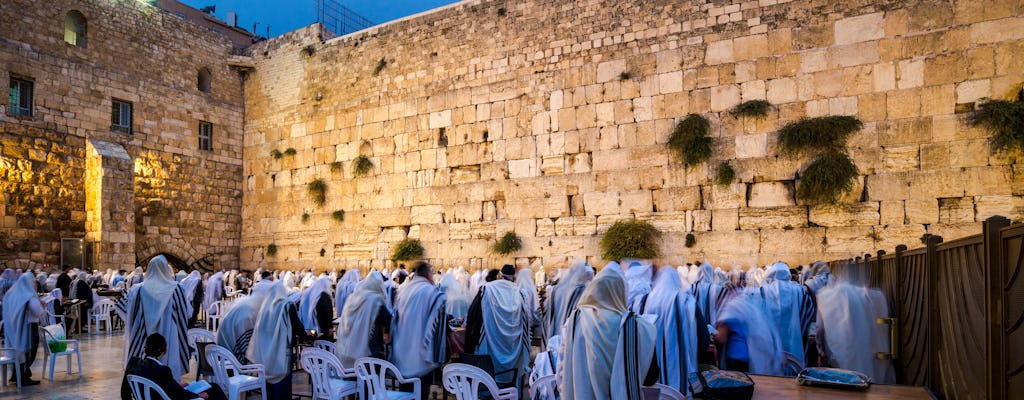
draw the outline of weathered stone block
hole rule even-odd
[[[735,137],[735,152],[737,158],[757,158],[767,156],[768,150],[768,134],[754,134],[752,135],[743,135]]]
[[[809,214],[809,221],[814,224],[827,227],[848,226],[874,226],[880,223],[879,203],[875,202],[869,202],[865,203],[847,204],[834,205],[816,206],[810,207]]]
[[[616,192],[592,192],[583,194],[584,207],[590,215],[614,215],[619,214],[619,194]]]
[[[716,210],[712,210],[712,230],[717,231],[734,231],[738,229],[739,225],[739,209],[718,209]]]
[[[905,205],[903,201],[881,201],[879,209],[880,219],[880,225],[901,225],[905,223]]]
[[[826,233],[826,228],[802,228],[800,229],[764,229],[759,232],[760,247],[763,252],[767,250],[773,253],[779,253],[784,254],[788,253],[805,254],[811,257],[816,257],[825,250],[823,244]]]
[[[1003,195],[1001,196],[978,196],[974,198],[975,214],[975,221],[981,222],[993,216],[1001,216],[1013,219],[1019,218],[1019,208],[1021,201],[1010,195]]]
[[[879,39],[885,36],[883,17],[883,13],[879,12],[877,13],[863,15],[841,19],[836,21],[834,27],[834,40],[835,44],[840,45],[868,41]]]
[[[701,186],[690,186],[679,188],[676,187],[654,190],[652,194],[653,197],[654,209],[659,212],[666,211],[678,211],[695,210],[701,208]]]
[[[941,224],[955,224],[975,222],[975,212],[973,198],[969,197],[957,197],[955,198],[939,198],[938,201],[939,216],[938,221]]]
[[[779,207],[795,205],[794,188],[792,182],[763,182],[761,183],[754,183],[750,185],[749,192],[749,198],[747,202],[749,207]]]
[[[856,226],[854,227],[831,227],[826,229],[826,251],[832,253],[862,254],[868,252],[872,252],[875,248],[875,243],[873,237],[873,228],[866,226]]]
[[[919,157],[919,146],[913,145],[911,146],[891,147],[883,148],[883,168],[887,171],[910,171],[918,169]]]
[[[794,228],[806,227],[808,220],[808,212],[806,207],[800,206],[792,206],[790,207],[754,208],[742,208],[739,212],[739,223],[740,229],[773,229]]]
[[[746,207],[746,185],[741,183],[736,183],[729,185],[711,185],[702,187],[701,192],[703,199],[702,203],[705,209],[718,209],[739,208]]]
[[[906,222],[914,224],[928,224],[937,223],[939,218],[938,199],[925,199],[923,200],[907,200],[905,204]]]

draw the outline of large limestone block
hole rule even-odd
[[[583,194],[584,207],[589,215],[611,215],[620,214],[619,192],[591,192]]]
[[[919,165],[919,146],[914,145],[910,146],[890,147],[883,148],[883,158],[884,156],[883,167],[885,171],[912,171],[918,169]]]
[[[869,202],[865,203],[814,206],[809,209],[809,221],[817,225],[826,227],[847,226],[871,226],[878,225],[880,220],[879,207],[879,203],[875,202]]]
[[[905,208],[906,222],[913,224],[932,224],[938,222],[939,214],[938,199],[922,199],[920,200],[907,200],[905,203]]]
[[[780,104],[792,102],[797,100],[797,83],[795,79],[791,78],[780,78],[767,81],[767,100],[773,104]]]
[[[443,111],[435,112],[430,114],[429,123],[429,129],[435,129],[452,126],[452,110],[445,110]]]
[[[1012,219],[1016,219],[1020,217],[1020,212],[1014,210],[1020,210],[1021,200],[1009,195],[1002,196],[978,196],[974,198],[975,210],[975,220],[979,222],[983,221],[993,216],[1002,216]]]
[[[881,201],[879,209],[880,219],[880,225],[900,225],[904,224],[906,220],[905,213],[905,205],[903,201]]]
[[[894,252],[897,245],[905,245],[910,249],[918,248],[923,246],[920,239],[926,232],[924,225],[916,224],[898,225],[879,226],[874,228],[874,243],[876,249],[884,250],[889,253]]]
[[[597,83],[602,83],[620,79],[620,75],[624,72],[628,72],[627,69],[626,60],[619,59],[621,60],[615,60],[599,63],[597,67]]]
[[[969,222],[965,223],[960,223],[946,224],[942,223],[930,225],[928,227],[928,233],[942,237],[944,242],[947,242],[966,237],[976,235],[982,232],[982,222]]]
[[[734,48],[732,40],[724,40],[722,41],[714,42],[708,44],[705,56],[705,63],[708,65],[714,65],[733,62],[734,60]]]
[[[576,216],[573,221],[573,230],[575,235],[584,236],[591,236],[596,234],[597,230],[597,217],[589,216]]]
[[[873,253],[875,248],[874,236],[872,227],[864,226],[858,226],[854,227],[834,227],[826,228],[827,252],[834,253],[843,253],[856,254]]]
[[[536,231],[535,236],[540,237],[546,237],[555,236],[555,220],[552,218],[541,218],[536,220]]]
[[[1005,195],[1012,194],[1013,188],[1011,184],[1012,178],[1011,169],[1007,166],[986,166],[984,167],[968,168],[964,170],[965,190],[965,195],[970,196]]]
[[[796,205],[793,190],[793,186],[791,182],[762,182],[750,184],[748,204],[749,207],[776,207],[791,206]]]
[[[883,12],[874,13],[841,19],[836,21],[834,27],[834,44],[841,45],[869,41],[883,38],[885,35]]]
[[[638,191],[621,192],[619,195],[619,208],[620,212],[634,213],[645,212],[650,212],[653,210],[652,199],[652,191],[648,190],[636,190]]]
[[[745,231],[717,232],[713,231],[711,232],[698,232],[694,233],[696,241],[695,247],[690,250],[695,254],[742,254],[751,255],[760,252],[760,240],[758,231]],[[677,247],[682,247],[682,242],[677,242]],[[700,260],[694,259],[695,262]]]
[[[939,216],[938,221],[941,224],[952,224],[969,223],[975,221],[975,209],[972,197],[952,197],[950,198],[942,198],[938,199]]]
[[[686,212],[664,212],[642,213],[636,213],[637,220],[646,221],[663,233],[670,232],[686,232],[690,231],[690,223]]]
[[[762,252],[782,253],[813,254],[817,254],[824,251],[824,247],[823,243],[826,235],[826,228],[815,227],[817,228],[785,229],[764,229],[760,231],[760,247]]]
[[[739,225],[739,209],[718,209],[716,210],[712,210],[712,230],[717,231],[734,231],[738,229]]]
[[[465,240],[471,238],[471,227],[469,223],[454,223],[449,225],[449,240]]]
[[[909,198],[914,199],[929,199],[945,197],[960,197],[964,196],[966,183],[965,178],[966,174],[962,171],[958,170],[942,170],[938,171],[928,171],[915,174],[913,179],[909,180]]]
[[[739,223],[740,229],[773,229],[796,228],[806,227],[808,222],[808,212],[806,207],[802,206],[791,206],[789,207],[753,208],[742,208],[739,212]]]
[[[455,221],[464,222],[476,222],[482,220],[482,202],[474,202],[472,203],[466,203],[456,204],[454,207]]]
[[[713,185],[703,186],[701,192],[703,196],[703,205],[705,209],[731,209],[747,207],[746,196],[746,185],[742,183],[735,183],[730,185]]]
[[[659,212],[664,211],[678,211],[695,210],[701,208],[701,191],[700,186],[690,186],[679,188],[667,188],[654,190],[652,194],[655,210]]]
[[[865,183],[868,201],[891,200],[906,200],[910,195],[909,190],[911,177],[911,173],[880,173],[882,174],[867,175]]]
[[[735,152],[737,158],[757,158],[766,157],[768,152],[768,134],[754,134],[752,135],[743,135],[735,137]]]
[[[444,223],[443,206],[439,205],[425,205],[423,206],[412,206],[410,210],[410,222],[413,224],[435,224]]]
[[[691,222],[692,230],[696,232],[702,232],[711,230],[712,213],[711,210],[694,210],[692,211],[687,211]]]
[[[537,176],[538,172],[537,159],[529,158],[531,159],[511,160],[508,161],[508,165],[509,177],[513,179],[527,178]]]

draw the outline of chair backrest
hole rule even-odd
[[[324,350],[333,354],[336,354],[336,344],[329,341],[323,340],[317,340],[312,344],[315,348]]]
[[[473,400],[483,398],[485,394],[492,396],[496,395],[499,391],[498,387],[494,379],[487,372],[480,368],[471,365],[459,363],[451,363],[444,367],[443,372],[443,385],[446,390],[454,394],[457,400]],[[486,390],[486,393],[481,393],[481,387]]]
[[[550,374],[539,378],[530,384],[530,399],[538,399],[542,396],[546,396],[543,398],[558,398],[557,391],[557,376],[554,374]]]
[[[224,300],[220,300],[213,302],[210,306],[209,310],[207,312],[207,316],[212,317],[218,317],[223,316],[226,312],[226,304]]]
[[[127,379],[135,400],[156,400],[154,399],[170,400],[169,396],[154,382],[148,379],[135,375],[128,375]],[[156,396],[152,396],[155,392]]]
[[[365,391],[366,399],[375,400],[384,400],[388,399],[385,381],[389,372],[392,377],[401,377],[400,371],[395,365],[387,361],[375,358],[368,357],[364,357],[356,360],[355,364],[357,376],[360,383]]]
[[[332,389],[330,379],[342,377],[343,372],[343,368],[339,360],[333,353],[317,348],[304,348],[299,359],[302,367],[310,376],[312,383],[313,395],[317,398],[331,398]]]
[[[192,328],[187,330],[187,340],[189,345],[195,348],[195,343],[199,342],[216,343],[216,334],[208,330],[200,328]]]
[[[108,299],[104,299],[94,305],[92,309],[93,313],[97,315],[108,315],[113,312],[115,304],[112,300]]]
[[[669,386],[662,384],[657,383],[649,387],[654,388],[659,390],[659,400],[685,400],[686,398],[681,392]]]
[[[226,382],[231,377],[240,374],[240,363],[234,355],[227,349],[221,346],[214,344],[208,344],[206,347],[206,354],[207,360],[212,367],[217,382]]]

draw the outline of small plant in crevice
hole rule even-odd
[[[308,194],[316,206],[321,207],[325,204],[326,200],[326,196],[327,186],[325,182],[321,179],[316,179],[307,184],[307,190]]]
[[[302,48],[300,52],[304,56],[309,57],[315,54],[316,50],[315,45],[314,47],[313,43]]]
[[[602,237],[600,244],[603,260],[620,260],[628,258],[649,259],[658,257],[660,253],[658,245],[658,239],[661,235],[660,231],[649,223],[644,221],[631,220],[615,222]]]
[[[265,253],[266,255],[271,257],[275,256],[277,252],[277,248],[276,244],[272,243],[267,245],[265,249]]]
[[[498,8],[497,13],[500,16],[505,16],[507,15],[507,11],[506,8],[502,7],[503,8]]]
[[[791,225],[785,225],[782,229],[786,231],[789,231],[794,229],[795,228]]]
[[[283,155],[288,156],[294,156],[297,154],[297,150],[294,148],[288,148],[284,151]]]
[[[326,250],[327,249],[321,248],[320,252],[320,256],[323,257],[326,255]]]
[[[308,222],[310,218],[310,214],[306,213],[303,213],[301,217],[301,221],[304,223]]]
[[[330,168],[331,172],[336,173],[340,173],[342,170],[342,166],[343,166],[342,162],[338,161],[337,161],[330,163]]]
[[[627,71],[624,71],[619,74],[619,79],[622,80],[628,80],[632,78],[633,77],[631,72]]]
[[[734,107],[731,112],[734,116],[749,117],[764,117],[768,115],[771,105],[767,100],[750,100],[741,103]]]
[[[513,253],[520,250],[522,246],[521,238],[514,232],[507,232],[492,245],[492,251],[497,254],[506,255]]]
[[[421,259],[423,256],[425,251],[418,239],[406,239],[396,244],[396,245],[393,251],[391,259],[393,261],[405,261]]]
[[[688,233],[685,238],[685,245],[687,248],[691,248],[695,246],[696,244],[696,239],[694,234],[692,233]]]
[[[677,124],[670,137],[666,145],[672,150],[687,167],[694,166],[703,162],[710,158],[711,154],[711,146],[712,140],[708,135],[710,124],[708,120],[699,114],[690,114]]]
[[[868,235],[868,237],[873,240],[871,241],[878,242],[882,240],[882,236],[881,235],[878,231],[874,230],[872,230]]]
[[[274,159],[279,159],[283,157],[283,153],[280,151],[276,149],[275,149],[271,151],[270,154]]]
[[[345,217],[345,211],[343,210],[335,210],[337,211],[333,211],[331,215],[332,219],[333,219],[338,222],[343,222]]]
[[[796,192],[797,198],[811,204],[836,204],[842,195],[850,191],[854,186],[854,180],[859,175],[859,171],[849,155],[841,151],[831,151],[821,155],[808,165],[801,176]]]
[[[370,172],[373,167],[373,163],[368,157],[364,155],[359,155],[353,162],[353,171],[356,176],[363,176]]]
[[[716,175],[716,183],[719,185],[724,186],[732,184],[735,179],[735,171],[731,165],[727,162],[722,162],[719,166]]]
[[[778,144],[784,154],[794,156],[814,152],[840,151],[845,149],[846,142],[849,136],[863,127],[863,123],[854,116],[827,116],[825,117],[806,118],[786,125],[779,130]]]
[[[997,151],[1024,151],[1024,102],[1020,101],[994,100],[980,105],[968,118],[968,122],[973,126],[980,126],[989,131],[992,135],[989,140],[993,149]]]
[[[373,76],[378,76],[388,64],[387,60],[383,57],[378,61],[378,62],[373,71]]]

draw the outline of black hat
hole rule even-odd
[[[510,264],[506,264],[502,266],[501,270],[501,274],[507,276],[514,276],[516,272],[516,267]]]

